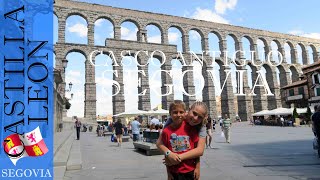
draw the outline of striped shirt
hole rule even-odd
[[[230,119],[229,118],[227,119],[223,119],[222,123],[223,125],[223,127],[228,128],[226,127],[230,127],[232,123]]]

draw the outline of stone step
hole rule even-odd
[[[74,140],[72,145],[71,149],[67,163],[67,165],[66,169],[69,170],[78,170],[82,168],[82,162],[80,146],[80,140]]]
[[[65,143],[68,138],[74,131],[68,130],[70,131],[66,131],[55,133],[54,136],[54,157],[56,154],[59,150]]]
[[[54,169],[54,179],[57,180],[63,180],[64,178],[64,177],[66,170],[66,166],[55,166]]]
[[[71,134],[67,139],[63,145],[59,149],[56,153],[54,157],[54,166],[67,166],[67,162],[69,157],[70,152],[74,139],[75,141],[74,133],[72,134],[71,132]]]

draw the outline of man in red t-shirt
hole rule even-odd
[[[163,130],[161,136],[163,143],[170,151],[166,152],[165,156],[168,156],[171,152],[171,151],[177,154],[181,154],[195,148],[195,144],[199,141],[199,137],[196,128],[192,128],[189,124],[184,122],[183,120],[180,127],[178,127],[174,128],[173,126],[169,126]],[[167,166],[168,169],[175,179],[179,177],[181,177],[184,179],[194,179],[194,172],[196,165],[196,159],[191,159],[189,160],[185,160],[180,163],[180,164],[172,166]]]

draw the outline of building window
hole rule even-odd
[[[316,92],[315,96],[320,96],[320,87],[318,87],[317,89],[316,87]]]
[[[289,96],[294,96],[294,89],[290,89],[289,92]]]
[[[313,77],[313,84],[319,84],[319,74],[314,74]]]
[[[304,87],[299,87],[298,90],[299,95],[303,95],[304,93]]]

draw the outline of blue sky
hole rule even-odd
[[[320,28],[319,17],[316,13],[320,6],[320,2],[315,0],[301,1],[294,2],[287,0],[251,1],[247,0],[217,0],[213,1],[203,0],[192,1],[188,0],[162,0],[161,2],[152,0],[145,1],[137,0],[82,0],[80,1],[118,7],[158,13],[217,22],[246,27],[315,38],[320,38]],[[76,115],[83,116],[84,86],[84,57],[76,53],[72,53],[67,56],[69,62],[67,70],[66,82],[72,81],[74,85],[72,92],[75,98],[72,101],[72,106],[68,113],[69,116]],[[96,70],[97,94],[97,115],[112,114],[111,100],[110,81],[113,74],[105,72],[106,77],[102,77],[104,70],[111,70],[111,67],[99,66]],[[66,42],[86,43],[86,25],[84,20],[76,16],[72,16],[67,20],[66,33]],[[133,75],[124,75],[126,97],[124,98],[128,99],[125,104],[127,109],[137,109],[137,95],[136,84],[137,78]],[[112,27],[110,23],[106,21],[96,22],[95,31],[95,43],[103,46],[105,38],[112,38]],[[178,63],[173,65],[175,72],[173,78],[176,99],[182,99],[181,82],[177,77],[181,74],[181,65]],[[136,29],[131,23],[124,23],[122,29],[123,39],[128,39],[133,40]],[[169,43],[176,44],[180,50],[182,45],[179,45],[179,32],[174,29],[169,29]],[[148,25],[148,40],[152,42],[159,42],[160,38],[157,29]],[[198,51],[200,47],[199,37],[196,33],[190,32],[190,36],[191,50]],[[151,90],[151,104],[152,108],[159,104],[162,100]],[[154,65],[150,65],[149,76],[159,69],[159,64],[156,60]],[[159,76],[149,85],[159,90],[160,82]],[[196,90],[201,90],[201,81],[202,77],[195,77],[196,86]],[[96,59],[98,64],[104,64],[108,59],[102,55]],[[124,66],[125,70],[131,70],[138,69],[134,65]],[[212,42],[217,43],[217,39],[213,38]],[[196,98],[202,99],[199,93]],[[249,46],[245,42],[243,46]],[[212,50],[217,50],[215,46]],[[220,88],[217,84],[215,88]]]

